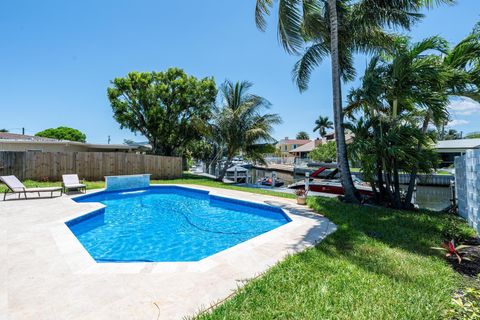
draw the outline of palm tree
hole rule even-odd
[[[460,74],[456,74],[450,87],[450,95],[465,96],[480,102],[480,21],[474,29],[472,33],[455,46],[452,50],[449,51],[444,60],[444,63],[448,66],[453,68]],[[458,81],[460,77],[464,81]],[[464,85],[458,85],[458,82],[460,82]]]
[[[227,80],[220,86],[220,91],[222,99],[222,106],[216,110],[212,133],[216,138],[217,144],[222,148],[222,153],[226,158],[224,165],[217,179],[222,182],[227,170],[231,165],[233,158],[241,152],[245,158],[265,164],[263,153],[270,151],[270,143],[275,141],[271,134],[273,130],[273,125],[281,123],[280,115],[267,113],[263,115],[262,110],[270,108],[270,102],[264,98],[247,92],[252,87],[252,83],[245,81],[233,83]]]
[[[394,36],[383,31],[385,27],[401,27],[407,29],[415,22],[424,16],[418,12],[425,6],[429,7],[436,3],[453,3],[453,0],[413,0],[395,1],[373,0],[361,0],[353,2],[348,0],[286,0],[279,1],[278,16],[278,32],[279,38],[285,50],[289,53],[298,53],[304,51],[302,58],[296,64],[293,71],[294,77],[300,90],[306,90],[311,73],[315,67],[319,65],[327,55],[331,55],[332,69],[333,108],[339,168],[342,173],[342,184],[345,191],[345,199],[349,202],[358,202],[358,194],[355,189],[352,181],[348,162],[344,132],[341,87],[341,78],[345,81],[352,80],[355,76],[355,70],[353,66],[353,56],[355,52],[366,52],[370,53],[388,48],[392,44]],[[265,30],[266,24],[265,16],[269,15],[275,1],[271,0],[256,0],[256,23],[260,30]]]
[[[349,95],[349,104],[346,110],[350,117],[358,111],[371,121],[372,138],[376,142],[368,146],[363,141],[355,142],[354,150],[359,149],[366,153],[365,163],[371,179],[375,167],[380,194],[385,194],[394,207],[398,208],[410,206],[418,170],[426,171],[431,170],[434,164],[431,149],[434,139],[428,131],[429,125],[439,126],[448,119],[447,105],[450,85],[460,87],[465,78],[458,70],[454,70],[442,61],[444,53],[448,52],[447,42],[439,37],[432,37],[411,45],[406,38],[399,38],[395,47],[389,55],[373,58],[368,66],[360,88],[351,91]],[[405,199],[401,199],[399,180],[399,170],[410,171],[410,183]],[[377,158],[377,163],[368,161],[372,154]],[[382,190],[384,184],[382,178],[385,173],[385,188]]]
[[[297,133],[296,138],[296,139],[303,140],[309,140],[310,138],[308,133],[304,131],[301,131]]]
[[[320,136],[323,138],[326,134],[326,130],[329,129],[333,129],[333,122],[329,120],[329,119],[326,115],[326,117],[319,116],[317,120],[315,120],[315,126],[313,130],[313,132],[314,132],[318,131]]]

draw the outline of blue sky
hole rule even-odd
[[[297,57],[288,56],[278,44],[274,19],[269,19],[269,28],[265,34],[257,30],[254,23],[254,0],[190,0],[184,1],[140,0],[26,1],[3,1],[0,5],[0,127],[19,133],[24,126],[28,135],[47,128],[63,125],[74,127],[86,133],[88,142],[105,143],[110,134],[113,143],[120,143],[125,139],[144,140],[127,130],[121,130],[113,118],[106,92],[110,80],[132,71],[160,71],[173,66],[182,68],[188,73],[198,77],[213,76],[218,84],[225,79],[250,81],[254,83],[253,92],[263,96],[273,103],[272,111],[281,114],[284,123],[276,127],[276,138],[293,137],[300,129],[312,134],[313,122],[320,115],[331,116],[331,75],[328,60],[314,72],[309,91],[300,94],[291,79],[291,69]],[[409,33],[415,41],[436,34],[443,36],[451,43],[456,43],[470,32],[476,21],[480,20],[480,0],[459,0],[456,6],[446,6],[426,12],[427,17]],[[480,131],[480,105],[472,101],[456,99],[452,106],[454,128],[465,132]],[[367,61],[367,57],[359,56],[355,61],[360,74]],[[359,83],[355,81],[345,87],[344,92]]]

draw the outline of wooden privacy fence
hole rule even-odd
[[[0,151],[0,176],[5,175],[14,175],[23,181],[24,179],[57,181],[61,180],[62,174],[74,173],[78,174],[81,179],[92,180],[102,180],[104,176],[115,175],[141,174],[146,173],[151,174],[151,179],[170,179],[182,177],[182,158],[178,157],[171,157],[126,153],[104,152],[20,152]]]

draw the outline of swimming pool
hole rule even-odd
[[[109,192],[105,191],[75,198],[76,202],[99,202],[105,205],[104,209],[98,210],[69,221],[65,223],[84,247],[97,262],[140,262],[197,261],[279,227],[291,221],[281,208],[211,195],[206,191],[176,186],[152,186],[145,189]]]

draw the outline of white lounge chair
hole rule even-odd
[[[64,189],[64,193],[66,193],[70,191],[71,190],[77,190],[81,191],[83,189],[86,194],[86,185],[81,183],[80,184],[79,178],[77,174],[66,174],[61,176],[63,181],[62,185]]]
[[[12,175],[10,176],[0,176],[0,180],[5,183],[8,188],[4,193],[4,202],[8,193],[15,194],[19,194],[19,200],[22,194],[26,197],[24,198],[27,199],[27,193],[38,193],[39,198],[41,192],[50,192],[53,198],[53,193],[59,191],[61,197],[62,193],[62,187],[53,187],[31,188],[26,188],[21,181],[16,178],[16,177]]]

